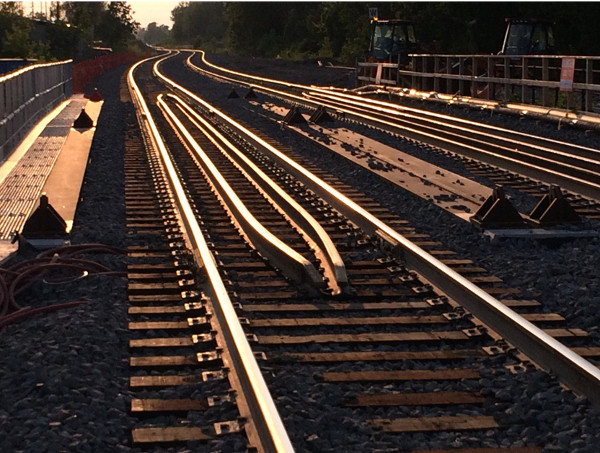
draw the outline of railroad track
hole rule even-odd
[[[320,168],[309,168],[311,163],[258,133],[245,134],[216,110],[183,88],[174,97],[150,75],[153,62],[145,62],[134,73],[145,94],[136,101],[150,107],[138,117],[143,129],[143,137],[132,137],[128,165],[127,205],[131,235],[130,298],[132,388],[140,389],[140,397],[132,400],[132,411],[143,417],[132,433],[135,443],[205,442],[213,448],[240,450],[249,446],[260,451],[381,451],[402,445],[407,452],[460,446],[488,451],[534,452],[558,441],[550,428],[524,441],[513,432],[531,428],[532,420],[514,419],[506,409],[522,403],[507,395],[531,389],[531,379],[544,383],[544,390],[560,401],[573,400],[572,395],[473,315],[486,318],[485,312],[461,307],[462,293],[453,289],[449,298],[443,290],[449,274],[485,301],[501,297],[504,306],[521,312],[520,323],[535,322],[541,329],[531,330],[563,353],[563,360],[573,361],[594,379],[593,367],[552,342],[552,336],[593,358],[599,352],[586,346],[585,332],[566,328],[560,315],[535,312],[538,301],[519,298],[519,293],[469,260],[463,260],[375,202]],[[293,249],[278,256],[275,245],[251,232],[250,215]],[[265,179],[273,180],[293,200],[283,207],[284,194],[269,193]],[[299,218],[313,218],[324,230],[319,238]],[[443,280],[429,266],[437,262],[452,269]],[[359,217],[331,199],[332,193],[361,213]],[[247,362],[250,356],[258,358],[260,378]],[[558,366],[552,369],[568,381],[577,380]],[[249,340],[253,348],[237,353],[234,347]],[[427,250],[426,266],[420,265],[419,246]],[[291,214],[290,203],[299,205],[303,216]],[[243,320],[232,328],[234,311]],[[369,226],[370,216],[383,223]],[[336,267],[335,251],[344,264]],[[544,351],[535,360],[548,361]],[[511,340],[527,348],[524,339]],[[175,86],[162,75],[163,82]]]
[[[355,94],[343,90],[302,85],[241,73],[217,66],[206,60],[203,53],[188,58],[186,63],[195,71],[232,83],[250,87],[253,91],[262,92],[313,112],[317,109],[324,109],[338,120],[357,121],[403,138],[425,144],[438,153],[450,154],[455,158],[468,162],[468,169],[473,169],[473,175],[488,177],[499,185],[511,187],[540,198],[549,192],[549,185],[557,185],[561,187],[565,196],[579,214],[594,219],[600,218],[600,176],[597,171],[600,157],[600,150],[523,133],[516,131],[400,105],[391,101],[394,94],[385,92],[374,95],[370,92]],[[381,100],[390,96],[390,101]]]

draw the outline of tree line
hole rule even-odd
[[[51,2],[46,13],[38,12],[29,17],[24,14],[24,2],[0,2],[0,56],[6,58],[10,57],[48,61],[64,59],[82,59],[89,55],[91,47],[108,47],[115,51],[129,50],[136,42],[134,34],[140,25],[132,19],[130,5],[122,1],[106,2]]]
[[[269,57],[297,58],[330,57],[350,64],[367,49],[369,40],[369,8],[377,8],[379,19],[398,18],[412,20],[422,51],[454,54],[491,54],[500,51],[506,28],[505,18],[527,18],[546,19],[554,22],[555,37],[558,51],[563,54],[582,55],[600,55],[600,38],[596,22],[600,16],[600,2],[387,2],[383,3],[359,2],[313,2],[309,3],[259,2],[182,2],[171,12],[174,22],[170,35],[161,38],[173,45],[186,45],[213,51],[223,51]]]
[[[292,2],[180,2],[171,12],[173,27],[152,23],[142,30],[132,18],[132,7],[126,2],[74,2],[51,2],[47,13],[28,18],[23,13],[23,2],[0,2],[0,56],[30,58],[45,60],[71,58],[82,53],[82,47],[103,46],[118,50],[132,49],[136,36],[149,44],[201,48],[208,51],[292,59],[329,58],[352,65],[368,48],[370,27],[369,8],[377,8],[380,19],[402,18],[412,21],[423,52],[457,54],[496,54],[501,48],[506,26],[505,17],[548,19],[554,22],[556,43],[559,53],[577,55],[600,55],[600,41],[596,23],[600,13],[600,2]]]

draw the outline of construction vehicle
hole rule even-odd
[[[516,19],[506,18],[507,27],[502,49],[498,54],[505,55],[537,55],[554,54],[556,51],[552,23],[546,20],[530,19]]]
[[[391,85],[403,85],[399,71],[409,66],[409,53],[417,52],[417,43],[412,22],[398,19],[379,20],[376,16],[371,19],[371,30],[369,48],[357,62],[356,75],[356,81],[358,85],[382,84]]]
[[[397,19],[381,20],[374,18],[371,23],[372,29],[367,59],[368,61],[379,62],[397,63],[401,66],[408,64],[408,57],[409,53],[414,53],[417,49],[417,44],[413,25],[411,21]]]

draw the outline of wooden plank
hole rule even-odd
[[[184,277],[182,277],[176,274],[174,270],[170,272],[159,272],[149,273],[151,272],[138,273],[128,272],[127,277],[129,281],[135,280],[138,284],[142,284],[146,285],[166,280],[176,281]]]
[[[282,279],[277,280],[255,281],[236,281],[234,286],[241,288],[254,288],[258,286],[262,288],[285,288],[290,286],[290,283]]]
[[[171,293],[173,292],[180,293],[182,289],[177,282],[167,282],[145,283],[133,283],[129,282],[127,290],[129,294],[146,294],[150,293],[153,294],[159,292]]]
[[[479,379],[480,375],[478,369],[441,369],[439,370],[389,370],[367,371],[339,372],[329,372],[323,373],[323,378],[325,382],[352,382],[375,381],[397,381],[420,380],[434,380],[438,381],[449,380],[472,379]]]
[[[277,335],[259,336],[257,341],[261,344],[295,344],[318,343],[345,343],[378,342],[382,343],[391,342],[412,342],[435,341],[459,341],[468,339],[467,335],[460,331],[441,331],[439,332],[422,332],[384,333],[346,334],[331,334],[313,335],[293,336]]]
[[[533,300],[509,299],[502,299],[504,300],[500,300],[500,302],[509,307],[534,307],[541,306],[541,303],[539,301]]]
[[[273,292],[259,292],[253,293],[243,292],[239,292],[238,295],[242,300],[289,300],[297,297],[297,292],[293,291],[275,291]]]
[[[347,263],[346,266],[347,270],[354,269],[367,269],[372,268],[385,270],[388,266],[388,264],[384,264],[377,261],[367,260],[357,260]]]
[[[518,294],[522,291],[516,288],[482,288],[484,291],[491,295]]]
[[[357,299],[366,298],[376,299],[378,301],[384,298],[410,298],[415,296],[415,293],[413,289],[405,287],[398,287],[391,289],[382,289],[380,290],[366,289],[362,287],[358,287],[356,290],[356,295]]]
[[[483,403],[485,399],[478,393],[470,392],[429,392],[425,393],[402,393],[380,394],[362,394],[356,395],[354,401],[347,403],[346,406],[351,407],[374,406],[409,406],[432,405],[469,404],[479,404]]]
[[[353,276],[354,275],[364,276],[365,275],[370,275],[389,276],[391,272],[384,268],[378,267],[376,268],[366,268],[368,269],[361,268],[351,269],[347,269],[347,275]]]
[[[187,321],[157,321],[153,322],[129,322],[127,327],[131,330],[167,330],[186,329],[189,327]]]
[[[321,304],[252,304],[244,305],[244,311],[255,312],[276,312],[309,311],[335,311],[340,310],[344,311],[353,310],[369,310],[422,309],[431,307],[427,302],[422,302],[380,302],[341,303]]]
[[[530,314],[520,314],[523,318],[531,322],[562,322],[566,319],[560,315],[556,313],[532,313]]]
[[[188,347],[193,345],[191,337],[175,337],[173,338],[153,338],[137,339],[133,339],[129,341],[129,347],[132,348],[159,347]]]
[[[409,453],[542,453],[542,447],[485,447],[483,448],[469,448],[451,449],[420,450],[413,450]]]
[[[442,431],[454,431],[471,430],[490,429],[499,428],[493,417],[489,416],[444,416],[442,417],[430,417],[410,418],[388,419],[374,419],[368,420],[368,424],[374,428],[378,428],[386,432],[419,432]]]
[[[438,241],[411,241],[420,247],[423,248],[423,247],[440,246],[442,245],[442,243]],[[451,253],[454,254],[454,252]]]
[[[453,269],[459,274],[464,275],[478,273],[484,273],[488,271],[484,268],[478,267],[469,266],[471,267],[457,267]]]
[[[135,315],[141,315],[158,314],[156,315],[165,314],[184,314],[187,312],[183,306],[175,306],[165,305],[161,306],[157,305],[158,306],[136,306],[128,308],[128,314]]]
[[[134,399],[131,400],[131,413],[150,412],[165,412],[188,411],[205,411],[208,407],[208,402],[204,399]]]
[[[485,356],[484,350],[479,349],[470,349],[466,350],[451,350],[409,351],[377,351],[355,352],[325,353],[292,353],[277,355],[269,354],[272,360],[323,363],[349,361],[388,361],[411,360],[452,360]]]
[[[145,376],[130,376],[129,386],[133,388],[144,387],[164,387],[175,386],[194,385],[202,383],[203,379],[202,375],[149,375]]]
[[[600,357],[600,347],[573,347],[575,348],[571,348],[573,352],[583,357]]]
[[[319,326],[349,326],[372,325],[405,325],[428,324],[445,324],[449,322],[444,316],[398,316],[396,317],[367,317],[345,318],[298,318],[292,319],[286,318],[268,319],[250,320],[251,327],[296,327]]]
[[[194,441],[203,441],[210,440],[211,437],[203,433],[202,428],[196,427],[156,427],[152,428],[136,428],[132,429],[132,442],[137,444],[158,443],[181,442]]]
[[[504,281],[503,280],[496,276],[470,276],[472,277],[467,277],[470,282],[478,284],[483,283],[501,283]]]
[[[373,276],[369,278],[350,278],[349,281],[351,285],[356,286],[371,286],[395,285],[401,285],[403,282],[397,277],[395,277],[391,274],[383,277],[379,276]]]
[[[182,300],[181,294],[143,294],[133,295],[129,294],[128,297],[128,302],[131,304],[136,304],[159,303],[163,304],[166,303],[180,303]]]
[[[137,273],[144,274],[146,273],[165,272],[173,271],[174,265],[170,263],[157,263],[153,264],[137,263],[131,263],[127,265],[127,272]]]
[[[449,266],[469,265],[473,264],[473,261],[468,259],[441,259],[440,261],[445,264]]]
[[[434,256],[451,256],[456,255],[456,252],[448,250],[428,250],[427,253]]]
[[[180,366],[194,366],[199,364],[195,356],[149,356],[145,357],[130,357],[130,367],[147,367]]]
[[[555,338],[581,337],[586,337],[590,335],[587,332],[581,329],[541,329],[546,333],[551,336]]]

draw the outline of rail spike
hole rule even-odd
[[[476,213],[470,218],[470,222],[483,229],[494,228],[521,228],[525,226],[525,222],[517,210],[512,205],[506,197],[503,188],[498,186],[493,189],[493,193],[486,200]]]
[[[528,221],[538,226],[551,226],[559,224],[567,224],[580,223],[581,219],[569,202],[565,199],[559,186],[551,185],[548,194],[544,195],[535,207],[527,217]]]

